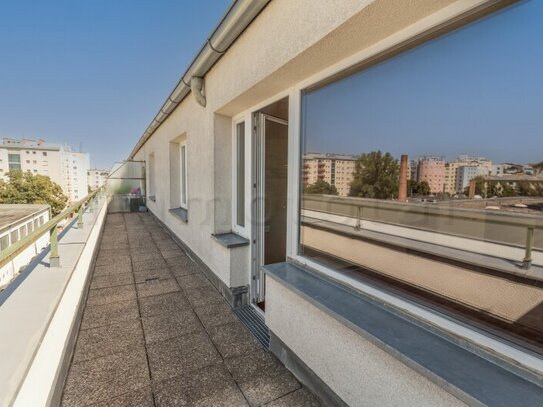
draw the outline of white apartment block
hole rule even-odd
[[[90,159],[88,153],[73,152],[69,146],[46,143],[44,140],[16,139],[4,138],[0,143],[0,176],[4,177],[7,172],[13,170],[20,170],[51,177],[52,181],[60,185],[71,203],[81,199],[87,195],[87,172],[90,166]]]
[[[355,164],[357,157],[352,155],[326,154],[311,153],[304,156],[304,163],[303,176],[305,185],[310,185],[321,179],[336,187],[339,196],[348,196],[350,191],[350,186],[354,176],[355,168]]]
[[[108,170],[94,169],[89,169],[87,173],[88,181],[88,186],[93,190],[101,187],[105,185],[109,172]]]
[[[487,168],[482,166],[478,166],[462,166],[457,169],[457,182],[456,191],[460,192],[464,191],[469,185],[470,181],[474,178],[478,176],[487,176],[488,172]]]

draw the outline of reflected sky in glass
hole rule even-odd
[[[307,94],[304,99],[304,152],[359,154],[375,150],[390,152],[397,157],[401,154],[407,154],[412,158],[424,155],[442,155],[452,160],[461,154],[484,156],[498,162],[532,163],[543,161],[543,1],[529,0],[508,8],[421,46],[369,69]]]

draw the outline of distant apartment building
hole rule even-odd
[[[504,165],[502,164],[493,164],[492,166],[491,164],[490,175],[493,176],[503,176],[504,174]]]
[[[445,181],[445,161],[444,157],[434,156],[425,156],[418,159],[417,181],[421,182],[425,181],[429,184],[431,193],[438,193],[443,192],[443,189]]]
[[[50,176],[51,180],[60,185],[71,203],[87,196],[87,172],[90,166],[90,159],[88,153],[75,152],[68,146],[47,143],[43,140],[17,139],[4,138],[0,144],[0,177],[4,177],[7,172],[14,170],[28,171],[36,175]]]
[[[94,169],[89,169],[87,173],[88,182],[88,186],[92,189],[96,189],[102,187],[106,182],[109,172],[108,170]]]
[[[353,155],[329,154],[309,153],[304,156],[303,179],[305,185],[309,185],[313,184],[319,180],[323,180],[336,187],[339,196],[348,196],[350,191],[350,186],[354,176],[355,164],[357,157]]]
[[[469,179],[465,178],[470,174],[477,174],[473,176],[492,174],[493,168],[492,161],[484,157],[465,155],[459,155],[456,160],[445,163],[445,179],[444,192],[448,193],[452,195],[463,192],[465,185],[469,184]],[[463,178],[461,181],[457,178],[460,173]],[[462,167],[469,167],[472,169],[461,170]],[[481,168],[475,171],[473,167]]]
[[[478,166],[468,166],[464,165],[457,168],[456,183],[457,181],[456,191],[460,193],[464,191],[469,185],[471,180],[479,176],[488,176],[488,171],[486,167]]]

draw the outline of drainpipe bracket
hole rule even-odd
[[[193,76],[190,83],[191,87],[191,91],[197,103],[204,107],[206,106],[206,98],[204,94],[204,79],[201,77],[197,77]]]

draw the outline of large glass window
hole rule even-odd
[[[9,170],[12,171],[17,170],[21,170],[21,161],[20,154],[8,154],[8,162]]]
[[[345,77],[306,89],[302,101],[302,130],[300,238],[299,253],[313,261],[421,302],[432,307],[540,351],[543,344],[543,210],[543,49],[543,1],[525,1]]]
[[[241,122],[236,125],[236,142],[235,144],[236,156],[236,224],[241,227],[245,227],[245,123]]]

